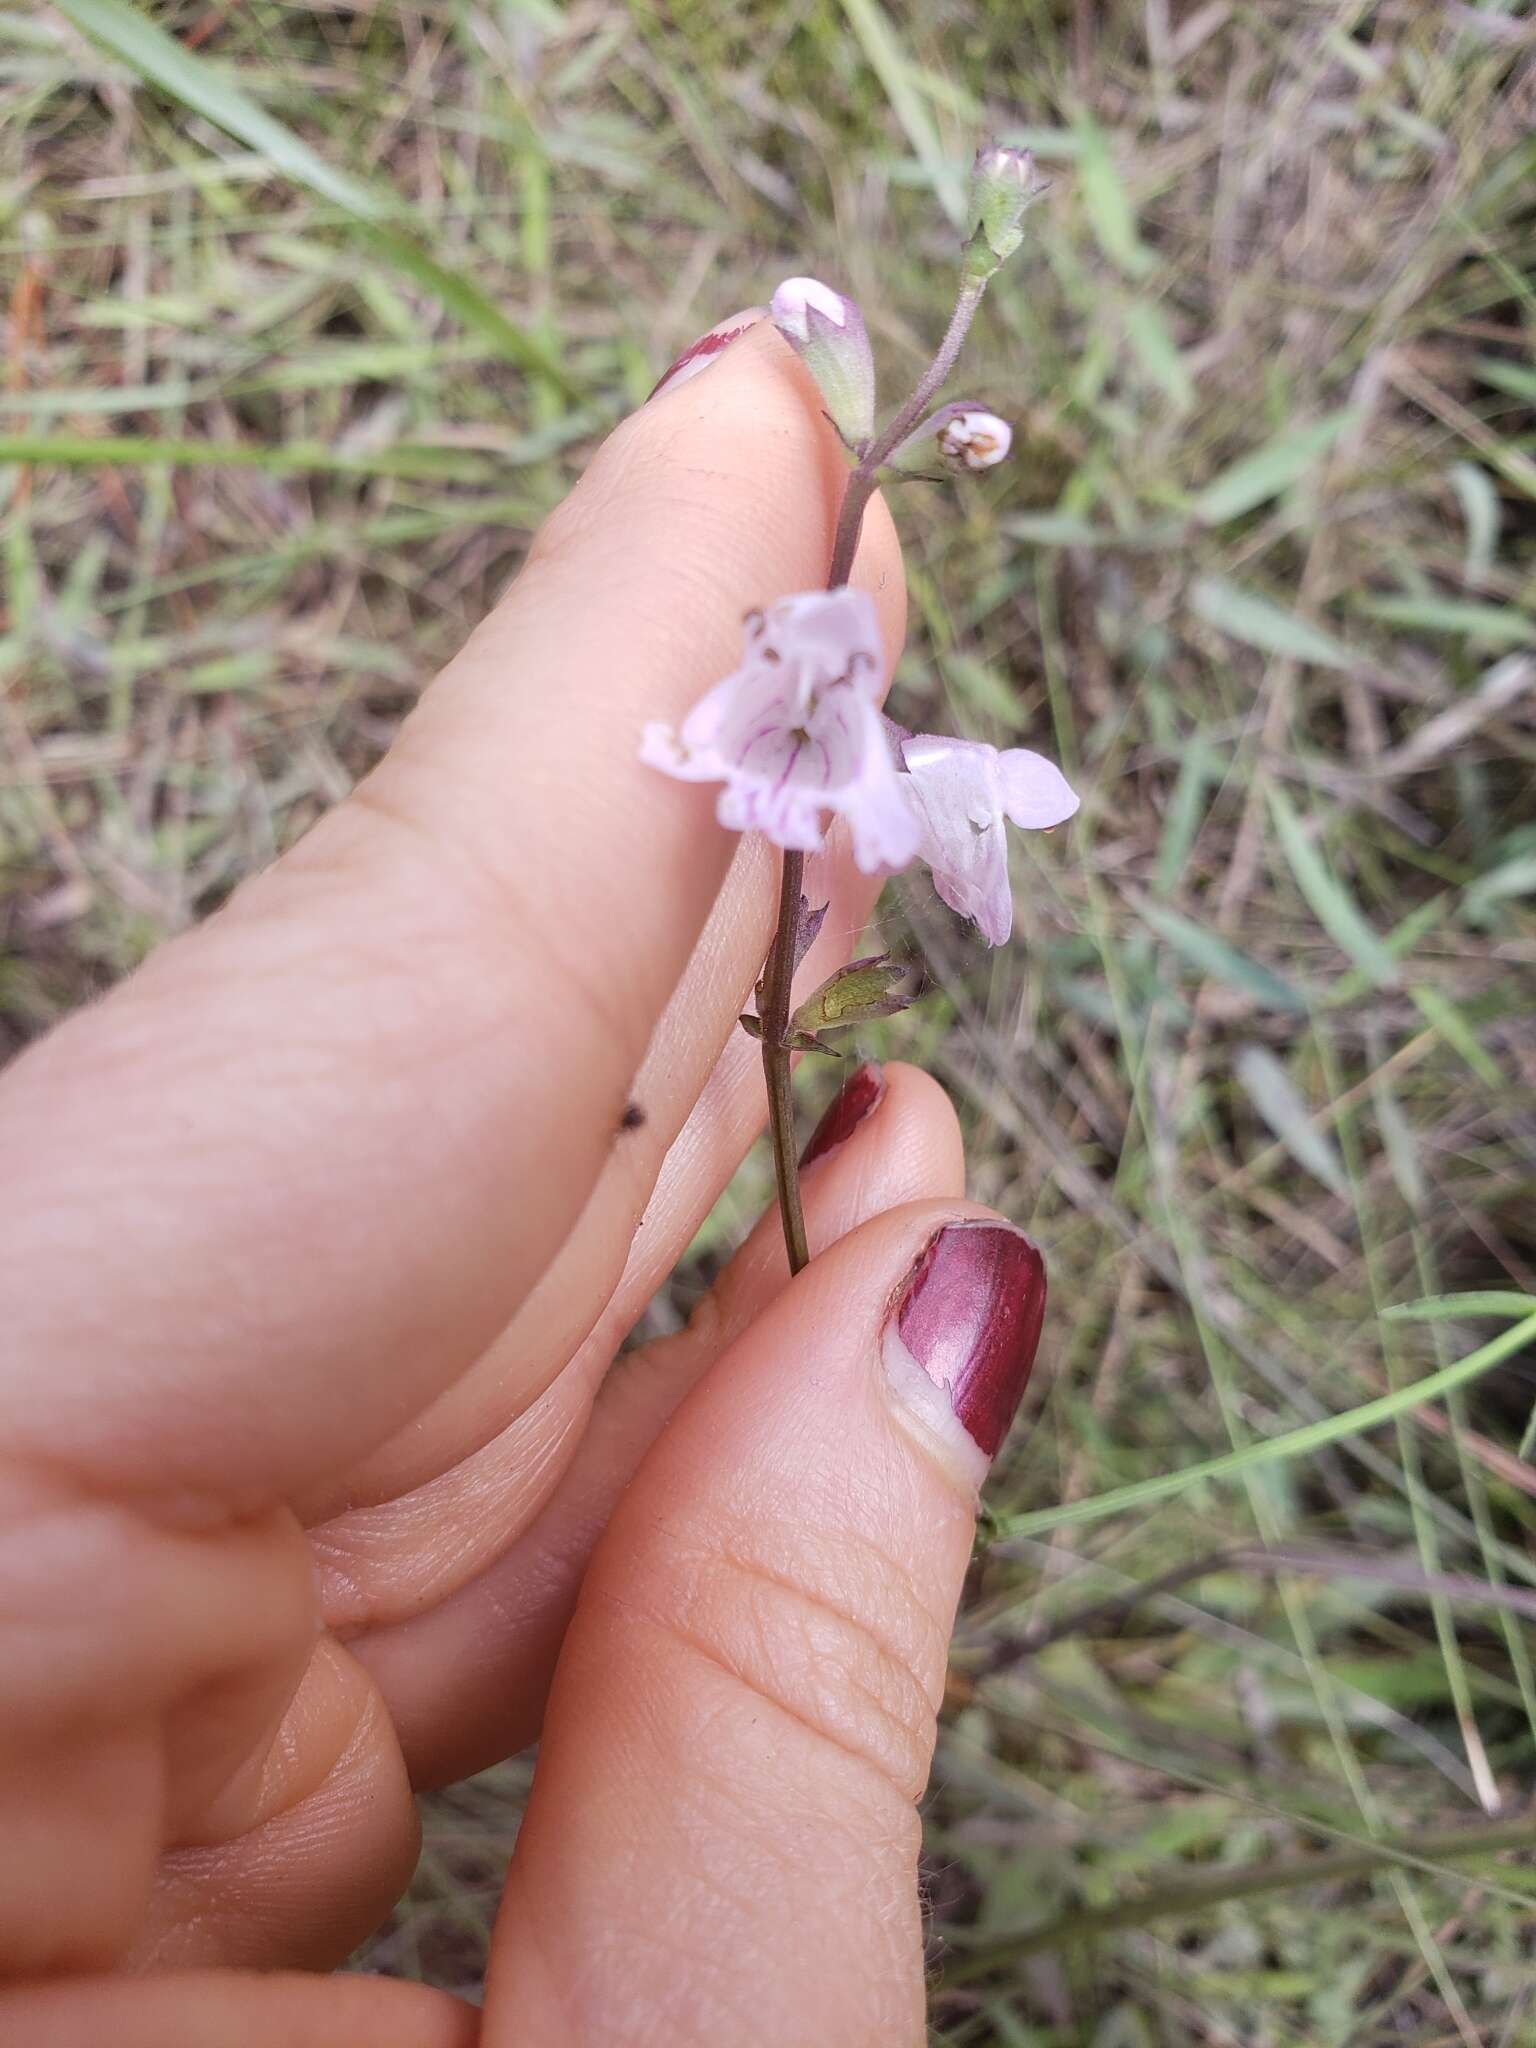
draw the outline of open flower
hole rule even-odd
[[[728,829],[759,831],[783,848],[805,851],[819,850],[828,812],[848,818],[856,864],[868,874],[906,867],[918,849],[919,824],[887,742],[877,700],[883,667],[875,608],[866,593],[846,588],[788,596],[749,616],[742,664],[701,698],[678,731],[657,722],[646,726],[640,751],[644,762],[682,780],[723,782],[716,815]]]
[[[1004,818],[1024,828],[1047,829],[1073,816],[1080,801],[1053,763],[1024,748],[1001,751],[987,744],[921,733],[904,739],[901,746],[911,793],[922,827],[920,854],[932,871],[936,893],[955,910],[973,920],[991,945],[1005,944],[1013,925],[1013,901],[1009,880]]]

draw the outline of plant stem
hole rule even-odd
[[[778,1196],[791,1276],[809,1263],[799,1184],[794,1128],[790,1051],[786,1043],[805,857],[801,852],[785,851],[777,926],[760,986],[763,1059]],[[964,280],[947,331],[913,392],[882,433],[872,441],[849,476],[838,518],[827,587],[834,590],[847,582],[858,545],[864,515],[882,463],[918,422],[926,406],[951,373],[985,289],[985,281]]]
[[[847,582],[859,540],[864,512],[874,490],[878,471],[895,448],[917,424],[925,408],[953,370],[985,288],[985,281],[966,280],[962,285],[948,328],[933,358],[913,392],[882,433],[870,445],[851,474],[840,512],[827,588],[836,588]]]
[[[800,1193],[794,1126],[790,1052],[786,1041],[805,856],[802,852],[785,850],[783,864],[778,922],[762,983],[763,1060],[768,1097],[770,1131],[781,1214],[791,1276],[810,1263]]]

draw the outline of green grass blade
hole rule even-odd
[[[1536,644],[1536,619],[1514,608],[1446,598],[1403,596],[1361,599],[1357,608],[1366,616],[1390,625],[1464,638],[1493,647],[1530,647]]]
[[[1328,865],[1285,795],[1278,788],[1269,790],[1269,804],[1281,845],[1297,885],[1325,931],[1375,985],[1384,988],[1396,987],[1401,979],[1397,962]]]
[[[1225,1903],[1297,1888],[1358,1878],[1387,1863],[1423,1870],[1450,1861],[1536,1847],[1536,1822],[1527,1815],[1480,1825],[1466,1825],[1356,1843],[1336,1850],[1213,1870],[1161,1886],[1115,1904],[1078,1909],[1014,1937],[997,1939],[947,1973],[949,1981],[963,1982],[980,1969],[1172,1917],[1219,1911]]]
[[[61,11],[81,29],[159,90],[226,131],[269,160],[280,174],[343,209],[356,223],[374,230],[373,241],[395,266],[420,283],[470,327],[484,334],[508,359],[552,377],[568,392],[572,387],[564,366],[513,323],[469,278],[447,269],[410,235],[387,223],[410,213],[404,203],[326,162],[310,145],[253,101],[217,64],[189,50],[125,0],[60,0]]]
[[[966,185],[943,150],[929,107],[913,75],[913,68],[878,0],[842,0],[851,27],[944,211],[957,228],[966,229]]]
[[[1357,658],[1334,636],[1269,600],[1217,576],[1201,576],[1191,585],[1190,602],[1195,613],[1211,626],[1250,647],[1318,667],[1341,669],[1353,667]]]
[[[151,436],[61,435],[0,435],[0,465],[16,463],[49,467],[149,467],[254,468],[270,474],[347,474],[461,482],[489,482],[517,460],[517,456],[481,454],[471,450],[408,446],[356,454],[333,450],[319,444],[297,442],[275,447],[258,444],[185,441]]]
[[[1239,1052],[1233,1066],[1238,1081],[1263,1120],[1296,1162],[1342,1200],[1349,1197],[1349,1182],[1335,1147],[1312,1120],[1312,1111],[1279,1060],[1265,1047],[1250,1044]]]
[[[1144,902],[1139,908],[1142,918],[1202,974],[1213,976],[1251,996],[1263,1008],[1304,1015],[1308,1009],[1307,998],[1288,981],[1211,930],[1164,907]]]
[[[1393,1305],[1382,1312],[1385,1321],[1430,1321],[1469,1317],[1501,1315],[1512,1318],[1527,1317],[1536,1312],[1536,1298],[1513,1291],[1505,1290],[1476,1290],[1458,1294],[1427,1296],[1411,1302]]]
[[[1476,1033],[1453,1002],[1437,988],[1428,984],[1417,984],[1408,991],[1425,1019],[1461,1057],[1472,1071],[1491,1088],[1504,1087],[1504,1075],[1498,1064],[1482,1045]]]
[[[1135,209],[1103,131],[1086,119],[1077,125],[1078,148],[1077,187],[1088,222],[1105,255],[1128,277],[1141,281],[1157,268],[1156,255],[1140,240]]]
[[[1289,429],[1261,448],[1238,461],[1201,490],[1193,501],[1194,516],[1204,525],[1218,525],[1239,517],[1295,485],[1361,419],[1359,408],[1345,408],[1301,429]]]
[[[330,164],[300,138],[257,105],[212,61],[194,54],[125,0],[59,0],[60,11],[147,81],[265,156],[282,175],[318,193],[360,220],[381,220],[390,209],[382,195]]]
[[[1089,1498],[998,1520],[1001,1533],[1010,1538],[1039,1534],[1059,1527],[1096,1521],[1173,1498],[1194,1486],[1239,1475],[1259,1466],[1289,1461],[1368,1430],[1437,1399],[1471,1381],[1536,1340],[1536,1314],[1531,1314],[1468,1356],[1418,1381],[1349,1410],[1200,1463],[1152,1476]]]

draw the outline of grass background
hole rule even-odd
[[[378,756],[421,683],[483,613],[600,435],[694,334],[796,269],[828,276],[859,296],[891,391],[910,379],[946,315],[964,163],[981,133],[1032,144],[1055,186],[979,321],[963,385],[1019,422],[1014,461],[980,485],[903,491],[914,627],[898,683],[907,718],[1056,751],[1087,798],[1069,831],[1016,847],[1019,941],[987,958],[919,891],[892,890],[884,930],[925,952],[935,992],[884,1038],[943,1077],[967,1118],[975,1188],[1049,1243],[1057,1308],[1026,1425],[999,1469],[962,1619],[927,1821],[936,2039],[955,2046],[1511,2042],[1536,2040],[1536,1740],[1533,1369],[1515,1318],[1536,1293],[1536,366],[1536,25],[1517,1],[1213,0],[670,0],[425,0],[417,6],[75,0],[0,17],[0,262],[8,313],[0,428],[0,1051],[87,999],[296,836]],[[470,1987],[528,1769],[520,1761],[433,1802],[418,1885],[366,1960]],[[684,1302],[766,1187],[750,1164],[678,1282]],[[1428,1405],[1382,1398],[1470,1355],[1476,1364]],[[1445,1315],[1391,1319],[1388,1306],[1447,1294]]]

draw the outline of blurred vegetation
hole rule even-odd
[[[858,295],[893,390],[943,323],[964,165],[980,134],[1032,144],[1055,186],[979,321],[964,388],[1020,423],[1012,463],[954,495],[903,487],[914,619],[897,709],[1058,752],[1087,800],[1068,831],[1017,848],[1020,942],[988,960],[918,891],[892,890],[884,932],[922,947],[935,992],[883,1037],[940,1073],[967,1116],[975,1187],[1049,1244],[1057,1310],[1027,1417],[998,1473],[962,1619],[928,1817],[935,2039],[956,2047],[1498,2043],[1536,2040],[1534,1393],[1520,1320],[1536,1293],[1536,24],[1516,0],[950,0],[421,1],[414,6],[65,0],[0,18],[0,262],[8,313],[0,431],[0,1035],[13,1047],[107,983],[292,839],[378,755],[422,682],[486,610],[597,437],[695,334],[792,271],[818,272]],[[370,1961],[472,1986],[527,1767],[516,1763],[435,1803],[419,1883]],[[749,1169],[678,1284],[684,1303],[765,1183]],[[1440,1399],[1360,1409],[1470,1356]],[[1452,1295],[1443,1314],[1387,1318],[1388,1306]]]

